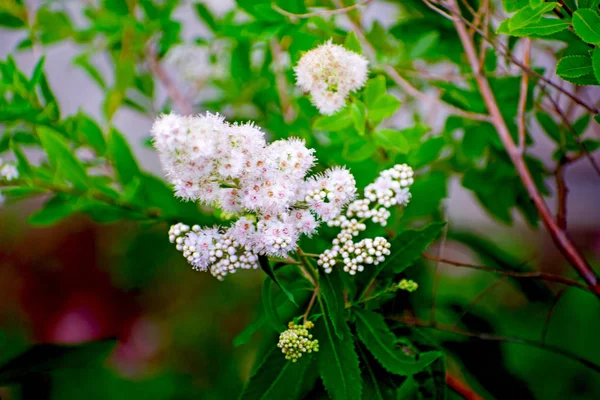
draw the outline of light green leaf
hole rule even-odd
[[[537,8],[533,9],[530,7],[526,7],[520,10],[514,15],[510,19],[509,26],[511,30],[522,28],[532,23],[539,21],[543,15],[559,5],[559,3],[553,2],[548,2]]]
[[[497,34],[511,34],[510,23],[510,19],[505,19],[505,20],[501,22],[496,31]]]
[[[379,362],[385,369],[392,373],[404,376],[413,375],[421,371],[443,354],[438,351],[432,351],[420,354],[417,360],[405,355],[402,351],[396,347],[396,337],[390,330],[382,316],[374,312],[366,310],[355,309],[354,313],[357,317],[356,321],[357,333],[359,338],[365,345],[369,351]]]
[[[324,385],[330,396],[334,400],[358,400],[362,399],[362,384],[357,355],[355,350],[351,331],[345,323],[342,327],[343,340],[336,336],[328,313],[324,311],[325,316],[317,322],[315,334],[319,341],[319,351],[317,354],[320,374]],[[321,309],[326,310],[320,297]]]
[[[535,9],[543,5],[544,1],[545,0],[529,0],[529,6],[533,9]]]
[[[414,59],[422,57],[427,54],[427,52],[434,48],[438,45],[440,38],[440,33],[436,31],[431,31],[420,37],[411,47],[409,54],[409,58]]]
[[[135,177],[139,177],[141,173],[137,163],[129,146],[122,134],[115,129],[111,129],[107,142],[107,150],[108,156],[113,163],[120,181],[124,185],[129,184]]]
[[[357,37],[355,32],[354,31],[350,31],[346,37],[344,43],[344,47],[349,50],[356,53],[361,54],[362,54],[362,50],[360,42]]]
[[[354,126],[358,134],[362,137],[365,133],[365,107],[363,103],[358,101],[352,103],[351,110]]]
[[[353,120],[351,112],[349,106],[344,108],[335,114],[330,116],[321,116],[315,119],[312,127],[316,130],[321,130],[325,131],[332,132],[340,131],[349,127],[353,124]]]
[[[579,55],[574,56],[567,56],[560,59],[557,65],[556,73],[560,76],[564,78],[571,78],[586,75],[593,72],[592,61],[591,57],[587,56]]]
[[[104,155],[106,148],[106,141],[101,129],[99,127],[94,121],[83,113],[79,113],[77,117],[77,131],[80,141],[92,147],[96,151],[97,155]]]
[[[48,156],[48,160],[58,173],[60,177],[70,182],[75,186],[81,189],[87,188],[89,183],[87,173],[66,142],[59,133],[49,128],[43,126],[38,128],[38,132],[42,145]]]
[[[410,149],[410,145],[408,141],[402,132],[402,131],[390,129],[382,129],[374,132],[373,137],[375,143],[387,150],[391,150],[401,154],[407,154]]]
[[[353,140],[347,140],[344,144],[342,152],[342,156],[348,161],[353,162],[359,162],[365,160],[369,158],[374,154],[376,150],[376,146],[372,142],[363,140],[365,138],[360,138]]]
[[[364,101],[368,108],[372,107],[377,99],[382,96],[386,93],[386,80],[383,75],[379,75],[367,81],[365,88],[363,97]]]
[[[31,166],[28,161],[25,155],[22,151],[20,147],[15,143],[13,138],[12,146],[13,152],[17,161],[17,168],[19,172],[20,177],[27,178],[33,178],[33,172]]]
[[[600,16],[596,10],[590,9],[579,9],[573,13],[573,25],[575,32],[581,39],[587,43],[596,44],[600,44]]]
[[[523,37],[531,36],[533,37],[542,36],[546,36],[551,35],[557,33],[566,29],[570,26],[570,22],[565,20],[549,18],[542,18],[540,21],[534,22],[530,24],[523,28],[513,30],[509,32],[512,36]]]
[[[592,65],[594,74],[597,80],[600,82],[600,46],[596,46],[594,49],[592,57]]]
[[[307,371],[311,361],[312,356],[304,354],[296,363],[286,360],[280,350],[275,346],[266,356],[250,377],[240,397],[240,400],[246,400],[299,399],[302,391],[303,378]]]
[[[341,279],[340,272],[337,268],[334,268],[330,274],[324,273],[319,275],[319,292],[324,300],[327,307],[327,313],[331,320],[335,333],[339,338],[343,338],[343,334],[346,327],[345,316],[345,307],[343,295],[343,284]]]
[[[368,119],[376,124],[386,118],[390,117],[397,111],[402,102],[392,95],[388,94],[384,94],[378,97],[368,108]]]

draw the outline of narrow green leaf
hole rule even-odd
[[[594,120],[600,125],[600,114],[598,114],[594,116]]]
[[[345,315],[345,307],[343,293],[343,283],[340,275],[340,271],[336,268],[330,274],[324,273],[319,275],[319,292],[324,300],[327,307],[327,311],[330,318],[336,334],[339,338],[343,338],[344,329],[346,328]]]
[[[589,56],[578,55],[574,56],[567,56],[560,59],[557,65],[556,73],[560,76],[564,78],[570,78],[583,76],[593,72],[592,60]]]
[[[137,163],[127,142],[123,135],[113,128],[109,134],[107,142],[107,152],[108,156],[112,161],[115,167],[118,176],[121,183],[125,185],[129,184],[135,177],[139,177],[141,173]]]
[[[584,41],[591,44],[600,44],[600,16],[596,10],[592,9],[577,9],[573,15],[573,26],[576,34]]]
[[[79,211],[80,198],[57,194],[44,204],[42,208],[29,216],[28,221],[30,224],[38,226],[46,226],[54,224],[74,213]]]
[[[46,127],[39,127],[38,132],[42,145],[46,152],[50,163],[56,170],[60,177],[70,182],[75,186],[79,188],[84,189],[88,187],[89,181],[86,171],[74,154],[66,142],[58,132]]]
[[[592,59],[592,63],[594,74],[597,80],[600,82],[600,46],[596,46],[593,51]]]
[[[33,178],[32,169],[25,155],[17,144],[13,140],[12,146],[13,152],[17,161],[17,168],[19,172],[20,177]]]
[[[268,275],[271,280],[277,284],[277,285],[292,303],[297,306],[297,304],[292,293],[282,285],[276,276],[274,272],[270,263],[269,262],[267,257],[261,254],[258,258],[261,269]]]
[[[278,348],[274,347],[266,356],[250,377],[240,397],[240,400],[246,400],[299,399],[302,391],[302,386],[303,378],[307,371],[312,357],[306,354],[295,363],[287,360]]]
[[[534,22],[522,28],[512,30],[509,32],[512,36],[523,37],[531,36],[533,37],[542,36],[546,36],[554,34],[562,31],[566,29],[570,26],[570,22],[565,20],[549,18],[542,18],[540,21]]]
[[[522,28],[532,23],[536,22],[540,20],[544,14],[550,11],[554,8],[559,6],[559,3],[555,2],[548,2],[537,8],[533,9],[530,7],[526,7],[520,10],[514,15],[510,19],[509,26],[511,30]]]
[[[77,117],[77,135],[80,141],[92,147],[98,155],[104,155],[106,148],[106,141],[101,129],[99,127],[94,121],[83,113],[79,113]]]
[[[73,64],[80,67],[87,72],[90,77],[101,89],[106,89],[107,85],[102,75],[95,66],[90,63],[88,54],[82,54],[73,59]]]
[[[35,375],[55,372],[67,369],[83,369],[106,358],[117,342],[111,339],[77,345],[38,344],[32,347],[23,353],[4,364],[0,369],[0,385],[4,386],[9,384],[20,383]]]
[[[275,331],[279,333],[285,331],[285,326],[282,322],[277,312],[276,304],[274,303],[274,299],[272,287],[272,280],[266,277],[263,282],[262,291],[262,301],[263,307],[267,320]]]
[[[350,31],[346,37],[344,43],[344,47],[349,50],[356,53],[361,54],[362,54],[362,48],[359,40],[354,31]]]
[[[343,339],[338,338],[334,331],[329,315],[324,310],[324,317],[317,322],[315,334],[319,341],[319,351],[317,354],[320,374],[324,385],[333,400],[358,400],[362,399],[362,384],[358,361],[358,357],[355,350],[351,332],[346,323],[342,327],[342,331]],[[326,310],[320,297],[321,309]]]
[[[34,68],[29,84],[29,89],[32,90],[35,88],[40,81],[43,73],[43,68],[45,60],[45,56],[42,56]]]
[[[212,14],[208,8],[203,4],[198,2],[194,4],[197,13],[201,20],[203,20],[210,29],[214,32],[218,32],[218,26]]]
[[[354,309],[354,312],[357,317],[356,325],[358,337],[365,345],[369,351],[379,362],[385,369],[392,373],[404,376],[413,375],[421,371],[434,361],[440,357],[443,353],[437,351],[433,351],[420,354],[417,359],[409,357],[396,347],[396,338],[387,325],[382,316],[374,312],[366,310]]]

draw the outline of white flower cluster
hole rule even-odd
[[[344,214],[328,221],[328,225],[340,227],[341,231],[332,242],[333,247],[324,251],[319,257],[317,263],[323,268],[326,273],[331,273],[335,265],[341,260],[344,271],[352,275],[364,271],[364,265],[376,265],[384,261],[386,256],[390,254],[390,244],[384,237],[366,238],[355,243],[354,239],[367,228],[364,222],[370,220],[381,225],[385,226],[390,215],[389,207],[396,205],[406,206],[410,200],[409,186],[413,184],[413,170],[406,163],[381,172],[380,176],[364,189],[364,198],[355,200],[349,204]]]
[[[326,115],[331,115],[344,107],[346,98],[348,94],[361,88],[367,80],[368,68],[368,62],[366,58],[341,46],[332,44],[331,40],[303,55],[294,69],[297,80],[297,85],[305,91],[310,93],[314,105],[318,108],[320,113]]]
[[[209,53],[207,49],[193,44],[180,44],[170,49],[166,57],[166,63],[177,70],[178,75],[182,77],[184,81],[192,83],[199,83],[210,75],[211,68]]]
[[[19,174],[18,170],[15,164],[10,162],[5,162],[4,163],[2,159],[0,159],[0,179],[2,179],[7,181],[11,181],[19,178]]]
[[[315,232],[320,220],[327,222],[339,217],[343,209],[356,195],[355,179],[348,170],[341,168],[330,169],[321,174],[306,179],[307,174],[316,161],[313,150],[306,147],[304,141],[294,138],[276,141],[267,145],[262,131],[252,124],[229,124],[220,115],[207,114],[187,117],[172,114],[159,116],[152,127],[153,141],[170,182],[174,184],[176,195],[182,198],[221,208],[225,212],[233,215],[237,219],[228,229],[188,227],[182,224],[173,226],[170,235],[171,240],[197,270],[209,270],[219,278],[238,269],[256,268],[256,255],[265,255],[283,257],[295,249],[300,235],[310,235]]]

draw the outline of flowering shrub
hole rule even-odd
[[[243,363],[209,371],[230,386],[205,397],[230,398],[234,387],[243,399],[373,399],[446,398],[449,388],[467,398],[535,398],[534,392],[547,394],[545,374],[522,370],[547,362],[538,354],[497,347],[485,353],[475,340],[525,344],[571,360],[575,378],[552,392],[565,399],[584,380],[598,396],[599,353],[583,347],[589,355],[563,348],[584,341],[579,336],[559,347],[546,341],[551,321],[566,290],[553,285],[567,285],[589,296],[570,300],[569,307],[591,311],[590,327],[596,322],[600,285],[595,269],[567,233],[567,187],[564,169],[581,158],[598,170],[593,154],[600,142],[590,133],[600,121],[596,92],[584,92],[583,86],[600,84],[600,18],[597,1],[472,3],[444,2],[324,2],[238,0],[233,8],[221,14],[203,2],[105,0],[77,5],[84,11],[77,25],[71,22],[68,2],[46,2],[35,11],[19,0],[6,0],[0,7],[0,26],[28,33],[14,51],[34,51],[68,40],[78,45],[74,66],[89,76],[105,95],[101,118],[61,111],[56,82],[47,76],[43,56],[29,74],[9,55],[0,64],[0,201],[10,206],[26,198],[41,197],[45,202],[27,220],[36,227],[54,224],[74,214],[84,214],[97,223],[122,224],[126,219],[160,232],[171,269],[182,272],[181,254],[194,270],[210,273],[227,292],[246,286],[259,293],[254,278],[262,281],[259,311],[244,329],[248,315],[214,328],[221,342],[248,349]],[[582,279],[536,271],[483,236],[449,226],[446,206],[450,186],[472,194],[489,217],[507,225],[520,218],[533,228],[544,226],[569,267]],[[476,304],[496,286],[461,275],[439,280],[442,263],[502,275],[511,288],[492,307],[479,309]],[[158,176],[144,171],[119,126],[130,112],[141,114],[148,126],[141,129]],[[0,384],[13,383],[49,368],[28,353],[0,369]],[[176,12],[194,11],[206,32],[193,39],[184,37]],[[449,260],[443,256],[448,242],[488,263],[491,267]],[[531,59],[532,48],[554,55],[557,62],[545,71]],[[542,340],[513,338],[477,330],[513,330],[537,336],[542,325]],[[556,183],[556,214],[548,206],[550,174]],[[111,71],[96,66],[95,53],[110,56]],[[73,350],[54,349],[59,367]],[[391,27],[384,15],[387,7],[398,13]],[[248,301],[225,293],[233,308]],[[145,242],[131,259],[151,254]],[[546,133],[547,144],[532,151],[533,143]],[[185,279],[212,279],[204,275],[185,272]],[[474,341],[456,342],[446,334],[460,335]],[[531,389],[520,381],[542,377]],[[486,369],[472,360],[482,354]],[[561,41],[561,46],[545,46],[546,41]],[[532,309],[518,308],[530,300]],[[241,365],[253,358],[253,368]],[[429,247],[436,242],[438,255]]]

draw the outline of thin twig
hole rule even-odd
[[[569,286],[576,287],[583,290],[593,292],[588,286],[579,282],[566,278],[562,276],[548,273],[538,272],[518,272],[502,270],[490,267],[478,265],[439,258],[425,253],[422,253],[423,257],[433,261],[440,262],[457,267],[461,267],[490,272],[496,274],[526,279],[539,279],[563,284]]]
[[[146,49],[146,55],[148,60],[148,64],[153,74],[162,84],[166,89],[168,95],[183,114],[188,115],[192,114],[194,111],[192,104],[171,79],[163,68],[158,59],[156,53],[152,47],[152,44],[149,44]]]
[[[475,392],[467,383],[462,380],[458,378],[451,372],[447,370],[446,377],[446,384],[454,391],[466,400],[484,400],[484,398]]]
[[[525,112],[527,99],[528,89],[529,75],[525,72],[522,77],[520,89],[520,93],[518,105],[518,149],[521,154],[523,154],[525,150],[526,129],[525,124]],[[524,38],[523,63],[529,67],[530,62],[531,42],[531,38]]]
[[[319,288],[317,285],[314,290],[311,298],[307,308],[303,316],[303,323],[306,324],[308,317],[313,306],[316,298],[318,294]]]
[[[560,300],[567,290],[569,288],[562,288],[553,299],[553,303],[546,317],[543,329],[542,328],[541,338],[541,342],[544,343],[546,342],[547,333],[549,328],[550,322],[556,308]]]
[[[454,328],[436,323],[431,325],[431,322],[421,320],[411,317],[386,316],[385,318],[390,320],[397,321],[407,325],[426,328],[430,328],[449,333],[476,338],[483,340],[513,343],[526,345],[546,350],[553,353],[561,355],[565,357],[579,362],[585,366],[599,373],[600,373],[600,365],[579,356],[556,346],[528,339],[517,338],[477,332],[473,332]]]
[[[566,167],[567,163],[562,160],[559,163],[554,175],[555,175],[557,194],[557,204],[556,223],[562,230],[566,230],[567,226],[567,204],[568,188],[564,176],[564,168]]]
[[[324,10],[301,14],[297,14],[281,9],[276,3],[272,3],[273,10],[279,13],[292,19],[304,19],[316,16],[327,16],[332,15],[343,14],[353,10],[360,7],[364,6],[373,1],[374,0],[365,0],[347,7],[341,7],[337,9],[329,10]]]
[[[468,58],[471,68],[475,74],[475,79],[483,99],[490,114],[491,120],[520,178],[547,229],[556,245],[571,265],[575,268],[588,284],[595,294],[600,298],[600,283],[598,277],[587,261],[582,255],[568,236],[556,223],[547,205],[541,195],[522,156],[514,142],[494,96],[493,92],[487,79],[483,74],[477,72],[478,60],[474,44],[466,29],[466,25],[460,17],[462,13],[455,0],[449,0],[450,9],[455,17],[453,21]]]

